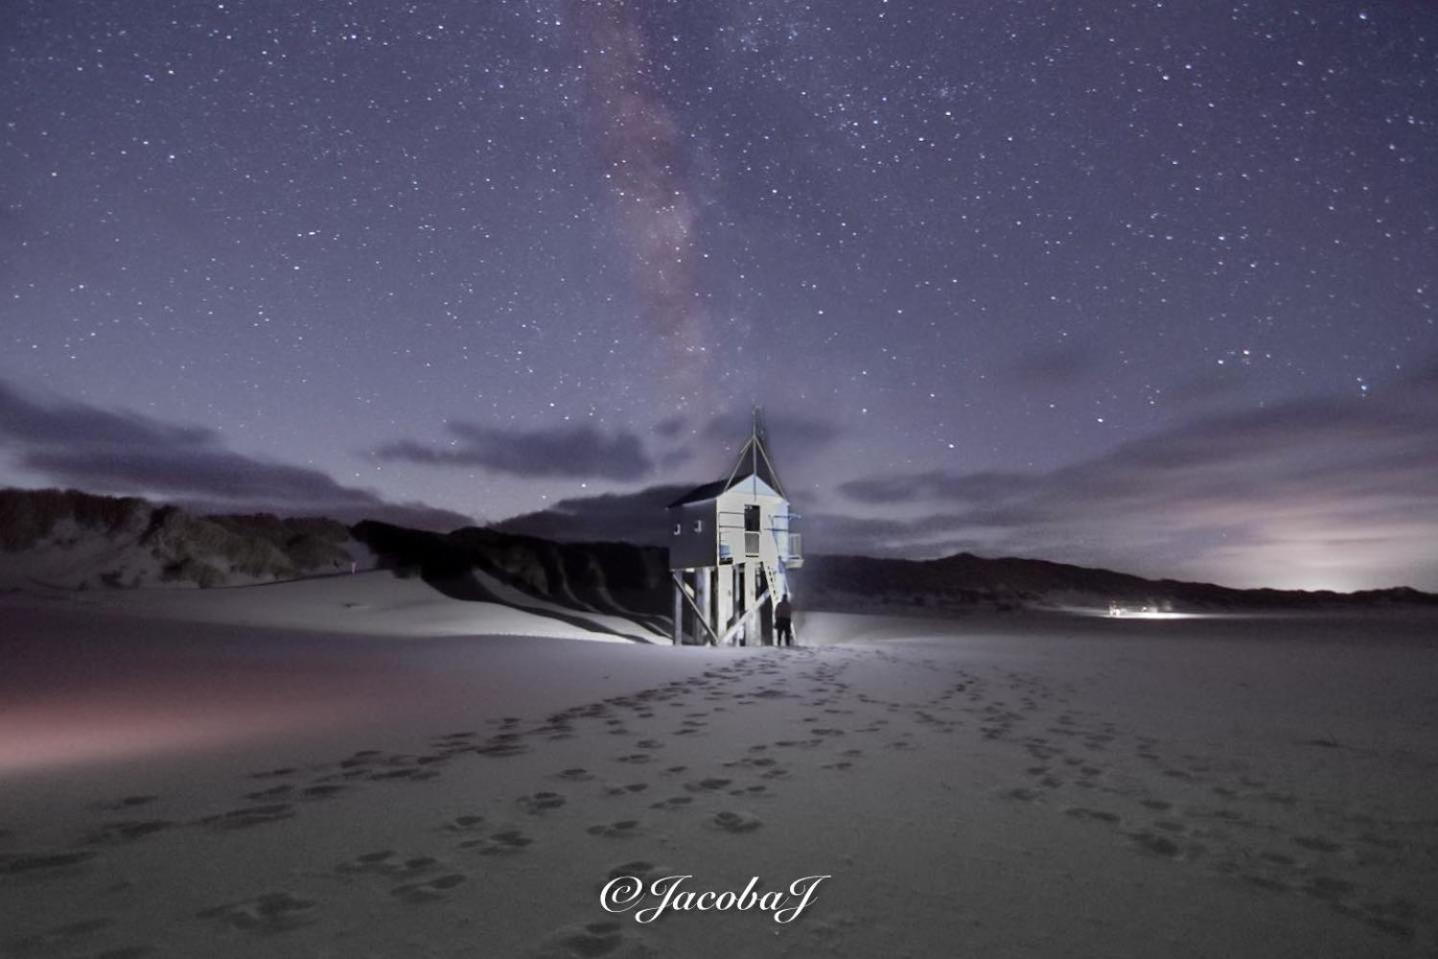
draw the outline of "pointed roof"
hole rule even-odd
[[[753,477],[787,499],[787,495],[766,447],[761,411],[755,407],[750,436],[741,449],[728,478],[698,486],[670,504],[669,508],[712,499]]]

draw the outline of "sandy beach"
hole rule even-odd
[[[1430,799],[1438,773],[1438,649],[1431,622],[1394,613],[1345,618],[1118,620],[1025,613],[943,620],[813,612],[799,618],[799,649],[683,648],[582,637],[564,624],[504,607],[445,599],[422,585],[377,574],[246,589],[5,598],[0,724],[0,954],[18,957],[172,957],[1105,956],[1429,956],[1437,949],[1438,821]],[[600,908],[599,890],[613,877],[680,875],[696,890],[780,889],[802,876],[828,875],[801,916],[784,924],[759,911],[672,911],[650,924]]]

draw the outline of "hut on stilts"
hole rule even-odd
[[[774,608],[782,596],[792,596],[789,571],[802,566],[801,536],[790,527],[796,518],[767,448],[760,412],[755,410],[750,434],[727,478],[697,487],[668,506],[672,527],[669,555],[674,588],[674,644],[772,645],[774,641]]]

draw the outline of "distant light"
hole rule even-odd
[[[1176,612],[1171,612],[1145,609],[1136,611],[1116,610],[1111,609],[1108,613],[1109,617],[1127,619],[1158,620],[1185,619],[1195,618],[1195,614]]]
[[[1120,603],[1111,603],[1107,608],[1070,606],[1058,607],[1063,612],[1086,617],[1098,617],[1129,620],[1175,620],[1225,618],[1226,614],[1179,612],[1160,609],[1151,605],[1140,605],[1126,606]]]

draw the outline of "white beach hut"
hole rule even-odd
[[[801,535],[790,528],[795,516],[767,448],[759,414],[756,410],[751,433],[727,478],[695,488],[668,506],[672,528],[669,556],[674,585],[674,644],[771,644],[773,640],[773,608],[782,596],[791,594],[788,572],[802,565]],[[686,632],[686,620],[693,624]]]

